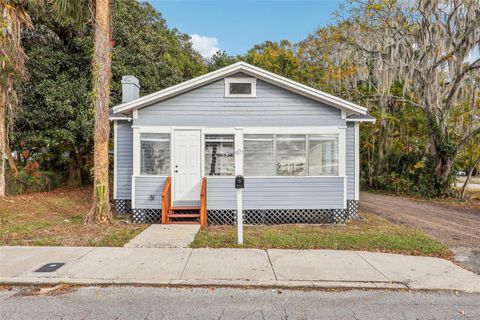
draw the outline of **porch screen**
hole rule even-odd
[[[247,176],[275,176],[275,158],[274,135],[244,135],[244,174]]]
[[[309,138],[309,175],[321,175],[334,176],[338,175],[338,165],[339,161],[338,157],[339,153],[338,144],[338,136],[318,135],[311,135]]]
[[[146,133],[142,133],[140,137],[141,143],[141,175],[170,175],[170,134]]]
[[[205,135],[205,174],[208,176],[233,176],[235,173],[235,168],[234,135]]]
[[[244,135],[244,172],[246,176],[337,176],[339,159],[338,135],[276,135],[261,134],[257,135]]]
[[[305,176],[307,171],[306,162],[306,135],[276,135],[276,159],[277,175],[282,176]]]

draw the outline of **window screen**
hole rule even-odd
[[[306,175],[306,135],[277,135],[276,138],[276,173],[280,176],[301,176]]]
[[[244,174],[248,176],[275,176],[275,160],[274,135],[244,135]]]
[[[338,136],[318,135],[311,135],[309,138],[309,175],[338,175],[338,169],[339,161],[338,157],[339,153],[338,142]]]
[[[275,135],[261,134],[259,135],[244,135],[244,172],[246,176],[337,176],[339,172],[339,158],[338,135]]]
[[[235,173],[235,168],[234,135],[205,135],[205,174],[208,176],[233,176]]]
[[[170,175],[170,134],[142,133],[140,137],[141,143],[141,175]]]
[[[252,94],[252,84],[250,83],[230,83],[230,94],[243,94],[248,95]]]

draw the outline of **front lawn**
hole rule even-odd
[[[446,246],[428,237],[423,233],[415,229],[393,224],[383,218],[373,214],[362,212],[360,221],[348,222],[346,226],[322,225],[291,225],[269,226],[244,226],[244,245],[237,245],[236,227],[230,226],[211,226],[198,233],[191,247],[196,248],[206,247],[217,248],[253,248],[268,249],[272,248],[293,249],[322,249],[359,250],[433,256],[450,257],[450,252]]]
[[[70,189],[66,188],[49,192],[26,194],[17,196],[7,197],[0,201],[0,245],[52,246],[122,246],[132,238],[145,229],[146,225],[128,224],[120,219],[116,219],[116,223],[112,225],[87,225],[82,222],[91,205],[91,188]]]

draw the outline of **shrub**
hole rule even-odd
[[[57,173],[49,171],[37,171],[37,175],[32,175],[28,174],[25,170],[21,170],[16,178],[9,175],[6,176],[6,191],[7,195],[16,195],[24,193],[36,192],[49,191],[57,187],[61,184],[63,180],[63,176]]]

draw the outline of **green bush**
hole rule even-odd
[[[25,171],[21,170],[16,178],[9,175],[7,175],[6,180],[6,191],[7,195],[16,195],[25,193],[49,191],[57,187],[61,184],[63,180],[63,176],[55,172],[47,171],[38,172],[38,176],[28,175]]]

